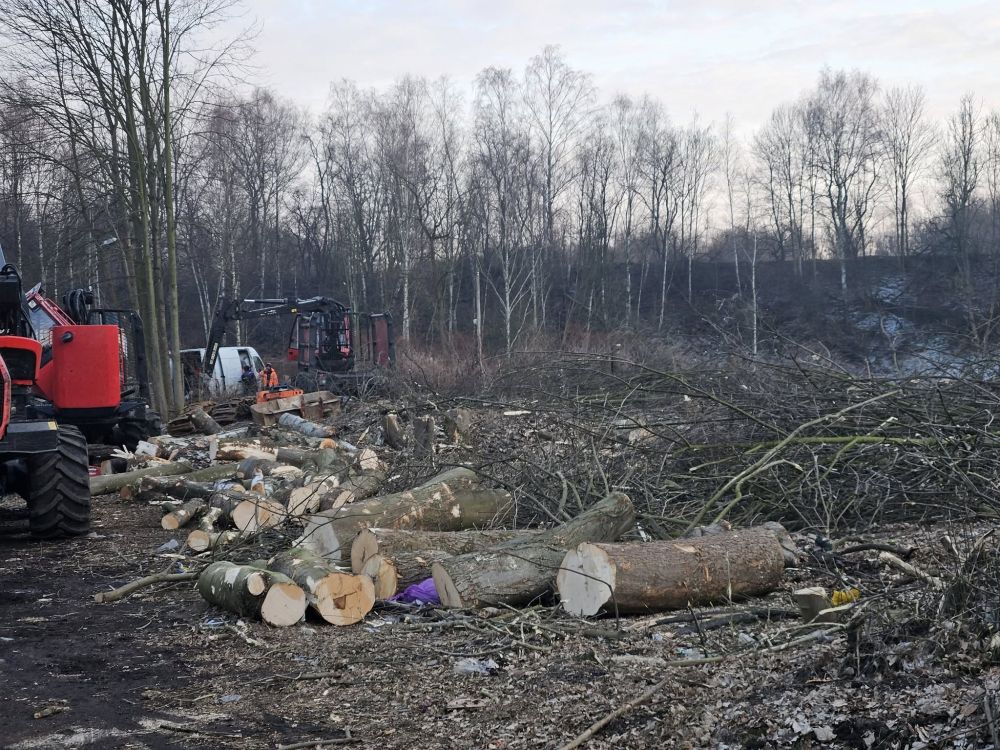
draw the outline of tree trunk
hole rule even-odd
[[[223,561],[210,564],[198,577],[197,588],[204,599],[210,603],[241,616],[259,618],[272,626],[288,626],[298,623],[305,616],[306,598],[302,588],[287,577],[276,572],[248,565],[240,565]]]
[[[246,534],[252,534],[266,528],[273,528],[279,526],[287,519],[288,515],[286,508],[276,501],[261,497],[241,501],[231,512],[230,516],[235,527],[240,531]]]
[[[559,526],[523,539],[516,539],[485,551],[460,555],[433,565],[432,570],[436,588],[442,603],[449,607],[518,606],[526,604],[544,594],[552,587],[565,552],[586,541],[614,541],[632,528],[635,522],[635,510],[628,496],[622,493],[613,493],[573,519]]]
[[[223,548],[244,537],[240,532],[232,530],[217,532],[207,530],[199,528],[190,532],[186,541],[187,546],[196,553]]]
[[[188,415],[193,425],[202,433],[206,435],[213,435],[222,432],[221,426],[198,405],[190,411]]]
[[[350,556],[352,571],[359,573],[365,562],[377,554],[391,560],[401,553],[411,553],[429,550],[437,550],[452,556],[485,550],[510,541],[540,533],[536,530],[513,531],[507,530],[474,530],[441,532],[410,529],[367,528],[358,532],[351,545]]]
[[[153,476],[163,476],[183,474],[192,472],[192,466],[186,462],[170,462],[144,467],[144,468],[118,474],[102,475],[90,478],[90,489],[93,496],[105,494],[118,490],[127,485],[133,484],[144,477]]]
[[[572,614],[586,616],[595,614],[603,609],[617,613],[649,612],[698,606],[712,602],[765,594],[775,589],[783,578],[784,558],[781,544],[774,533],[749,529],[691,539],[617,544],[584,543],[568,553],[562,561],[557,579],[557,586],[563,607]]]

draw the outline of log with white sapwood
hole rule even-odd
[[[218,464],[202,469],[192,471],[179,476],[146,476],[139,478],[137,482],[123,487],[119,490],[120,498],[142,500],[151,495],[165,495],[180,499],[199,497],[207,498],[217,490],[215,482],[235,476],[237,471],[237,464]]]
[[[303,535],[295,543],[309,549],[322,557],[341,560],[350,554],[349,543],[360,528],[384,525],[374,522],[352,528],[346,523],[347,528],[338,531],[332,523],[348,512],[341,508],[343,502],[307,518]],[[478,487],[480,479],[476,471],[463,467],[455,467],[439,473],[415,488],[410,492],[421,492],[429,488],[445,485],[453,491],[462,489]],[[398,498],[400,493],[380,497]],[[357,503],[356,507],[363,507],[365,503]]]
[[[337,559],[345,558],[350,552],[350,542],[360,529],[371,527],[421,529],[440,531],[457,531],[508,522],[512,519],[514,506],[510,494],[504,490],[484,489],[454,489],[445,483],[357,502],[334,511],[326,511],[310,516],[303,533],[302,542],[317,553]]]
[[[197,430],[206,435],[213,435],[222,432],[221,426],[200,406],[196,406],[189,411],[188,416],[191,422]]]
[[[199,575],[197,589],[204,599],[210,603],[241,616],[259,618],[272,626],[291,626],[303,619],[307,605],[305,593],[302,588],[286,576],[274,571],[222,561],[211,564]]]
[[[234,507],[230,514],[233,524],[237,530],[247,534],[252,534],[264,529],[278,527],[288,518],[287,510],[282,504],[262,496],[253,499],[244,500]]]
[[[416,552],[400,551],[389,557],[378,554],[368,557],[357,573],[371,578],[375,586],[376,599],[387,600],[400,591],[411,585],[430,578],[432,565],[452,557],[449,553],[438,550],[424,550]]]
[[[539,533],[538,530],[524,530],[518,531],[486,529],[475,529],[445,532],[408,529],[367,528],[358,532],[351,544],[350,557],[352,570],[357,574],[369,558],[378,555],[394,560],[399,554],[435,550],[453,556],[489,549],[505,542]]]
[[[91,495],[96,496],[120,490],[124,486],[132,484],[147,476],[161,476],[185,474],[193,471],[192,464],[182,461],[157,464],[126,472],[116,474],[95,476],[90,478]]]
[[[389,413],[383,416],[382,423],[382,427],[385,444],[391,448],[397,450],[403,450],[406,446],[405,433],[397,413]]]
[[[206,507],[203,511],[198,519],[198,528],[208,532],[213,532],[215,525],[222,516],[222,508],[218,507]]]
[[[629,496],[617,492],[609,495],[566,523],[523,539],[514,539],[487,550],[456,556],[433,565],[432,572],[438,595],[446,607],[515,606],[524,605],[544,594],[553,587],[558,569],[567,551],[586,541],[615,541],[633,528],[635,523],[635,510]]]
[[[335,492],[340,483],[334,475],[321,479],[312,481],[302,486],[291,490],[286,505],[290,517],[298,517],[315,512],[319,510],[322,499],[329,494]]]
[[[358,451],[354,457],[353,467],[361,472],[380,471],[385,471],[385,465],[378,456],[375,451],[370,448],[363,448]]]
[[[374,582],[369,577],[356,575],[339,570],[330,562],[300,547],[294,547],[275,556],[268,564],[269,568],[285,574],[301,586],[306,592],[309,605],[326,621],[335,625],[349,625],[359,621],[372,610],[375,600]]]
[[[613,544],[605,543],[582,543],[565,555],[557,579],[557,587],[562,605],[570,614],[588,616],[603,610],[620,613],[653,612],[762,595],[774,590],[782,581],[785,557],[777,535],[767,530],[749,529],[690,539]]]
[[[373,470],[360,473],[353,473],[334,491],[320,498],[320,510],[324,511],[338,508],[353,502],[375,496],[384,484],[387,478],[385,470]]]
[[[217,532],[199,528],[190,532],[186,541],[188,548],[197,553],[227,547],[239,540],[250,538],[242,535],[239,531],[231,530]]]
[[[308,436],[322,438],[335,436],[335,429],[330,426],[317,423],[291,413],[283,413],[278,419],[278,424],[283,427],[287,428]]]
[[[186,502],[179,507],[165,514],[161,519],[161,527],[166,530],[175,530],[187,525],[206,508],[206,503],[204,499],[199,498],[195,498]]]
[[[413,435],[414,453],[418,456],[431,456],[434,452],[436,432],[436,424],[433,416],[416,417],[413,421]]]

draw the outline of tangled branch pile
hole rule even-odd
[[[741,526],[772,519],[794,528],[831,532],[885,522],[954,519],[996,512],[1000,470],[1000,397],[991,383],[931,378],[898,380],[864,379],[812,366],[755,363],[717,371],[674,373],[632,363],[580,355],[531,363],[531,374],[521,369],[503,374],[494,391],[530,412],[536,429],[526,431],[520,450],[495,444],[495,462],[517,465],[509,481],[521,483],[535,510],[558,518],[609,488],[627,491],[636,503],[645,528],[654,536],[669,537],[702,524],[728,519]]]

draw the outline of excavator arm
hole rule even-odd
[[[353,356],[350,350],[350,327],[349,323],[350,309],[336,300],[326,297],[315,297],[304,299],[245,299],[241,301],[219,298],[205,350],[202,366],[202,373],[214,373],[220,346],[232,323],[236,321],[291,315],[296,316],[296,324],[299,316],[321,313],[336,321],[334,325],[341,335],[347,350],[343,355],[345,359]]]

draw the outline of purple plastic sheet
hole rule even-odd
[[[403,603],[410,603],[434,605],[441,603],[432,577],[408,587],[403,591],[390,598],[389,601],[395,601]]]

